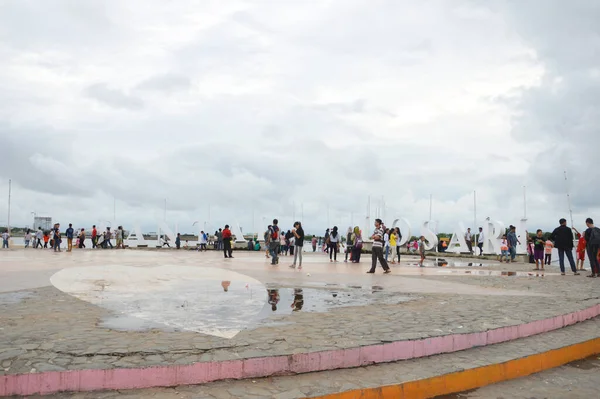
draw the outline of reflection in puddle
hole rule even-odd
[[[332,290],[324,289],[302,288],[277,288],[269,287],[267,290],[266,300],[268,304],[260,313],[259,318],[263,318],[273,314],[282,315],[300,311],[307,312],[326,312],[334,308],[354,306],[363,306],[373,304],[397,304],[417,299],[403,294],[391,292],[383,292],[384,288],[380,286],[352,286],[352,289],[338,289]]]
[[[441,274],[453,274],[483,276],[506,276],[529,277],[543,277],[548,274],[546,274],[543,272],[527,272],[505,271],[476,270],[442,270],[437,272]],[[551,273],[548,275],[557,275]]]

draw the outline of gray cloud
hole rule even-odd
[[[188,89],[191,85],[191,81],[188,77],[176,74],[172,74],[162,74],[153,76],[139,83],[135,89],[142,90],[164,92],[171,92]]]
[[[87,97],[114,108],[120,108],[132,110],[140,110],[145,105],[141,99],[127,94],[119,90],[108,87],[108,85],[104,83],[96,83],[84,89],[83,94]]]
[[[239,220],[246,229],[276,215],[286,224],[304,208],[305,225],[312,231],[323,231],[328,222],[343,225],[363,220],[368,195],[376,205],[384,196],[388,217],[407,216],[415,225],[429,216],[429,194],[434,196],[434,216],[445,230],[451,230],[456,222],[472,220],[472,192],[477,189],[479,214],[513,222],[523,215],[522,186],[527,185],[529,194],[528,215],[532,223],[549,229],[566,209],[563,170],[568,169],[576,214],[597,212],[594,159],[599,138],[597,54],[589,50],[597,47],[599,8],[591,2],[485,2],[468,0],[419,2],[388,2],[372,5],[357,1],[330,1],[318,7],[309,2],[200,4],[185,0],[167,5],[159,1],[92,1],[75,5],[65,0],[42,5],[32,2],[5,2],[0,5],[0,80],[0,158],[11,167],[1,169],[0,191],[12,177],[14,221],[25,224],[32,210],[80,223],[111,219],[116,198],[118,219],[125,225],[137,220],[151,229],[167,198],[170,221],[190,227],[195,220],[210,220],[213,225]]]

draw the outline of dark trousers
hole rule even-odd
[[[400,249],[401,251],[401,247],[400,246],[396,246],[397,255],[398,261],[399,264],[400,262],[401,256]]]
[[[545,259],[544,261],[545,265],[550,265],[551,263],[551,259],[552,255],[550,254],[545,254]]]
[[[467,246],[469,251],[471,254],[473,253],[472,242],[470,241],[466,241]]]
[[[588,256],[590,264],[592,270],[592,274],[600,274],[600,272],[597,257],[599,247],[594,245],[592,246],[588,246],[587,249]]]
[[[571,269],[574,273],[577,272],[576,267],[576,265],[573,256],[572,249],[558,249],[559,261],[560,269],[563,274],[565,271],[564,258],[566,253],[566,255],[568,260],[570,264]]]
[[[361,255],[361,249],[358,248],[354,246],[352,248],[352,261],[356,263],[359,263]]]
[[[478,247],[480,251],[480,255],[484,254],[483,253],[483,243],[478,243]]]
[[[371,266],[370,272],[375,272],[378,259],[381,265],[384,270],[385,271],[389,270],[389,267],[387,262],[384,257],[383,252],[383,248],[381,247],[376,246],[372,248],[372,268]]]
[[[223,243],[224,258],[232,257],[232,251],[231,240],[226,240]]]
[[[97,235],[96,237],[92,237],[92,248],[97,248],[97,242],[98,240]]]
[[[338,250],[337,242],[333,243],[329,243],[329,250],[330,260],[337,260],[337,256]]]
[[[269,251],[272,257],[272,261],[271,264],[274,265],[278,263],[279,259],[279,241],[269,242]]]
[[[35,245],[35,248],[39,248],[38,247],[42,248],[42,244],[41,239],[37,239],[37,241]]]
[[[352,259],[353,250],[353,246],[347,245],[345,255],[345,261],[349,260],[348,259],[349,253]]]

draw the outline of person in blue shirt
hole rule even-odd
[[[74,230],[71,223],[69,226],[66,230],[66,232],[68,247],[67,252],[71,252],[72,250],[72,246],[74,234]]]

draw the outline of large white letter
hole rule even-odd
[[[483,252],[488,253],[501,254],[500,246],[502,237],[505,233],[505,228],[502,222],[486,220],[484,227],[484,239]]]
[[[447,251],[457,253],[468,253],[469,251],[465,238],[465,229],[464,225],[461,221],[456,227],[449,244]]]
[[[520,243],[517,244],[517,253],[520,254],[526,254],[527,252],[527,238],[526,234],[527,228],[527,221],[526,219],[522,219],[518,225],[514,227],[516,227],[516,234],[518,239]]]
[[[131,241],[135,240],[136,242],[136,246],[142,245],[146,245],[146,242],[142,232],[142,230],[137,221],[134,225],[133,229],[129,231],[129,235],[126,239],[126,244],[131,247]]]
[[[425,237],[426,241],[425,245],[425,249],[430,251],[431,250],[436,249],[438,244],[438,239],[435,233],[429,228],[431,222],[427,221],[423,223],[421,230],[421,235]]]
[[[404,245],[405,244],[410,240],[411,236],[411,226],[407,219],[403,218],[402,218],[394,220],[392,227],[393,228],[397,227],[396,226],[398,221],[402,221],[405,224],[406,228],[404,229],[400,228],[400,232],[402,236],[401,240],[400,241],[400,245]]]

